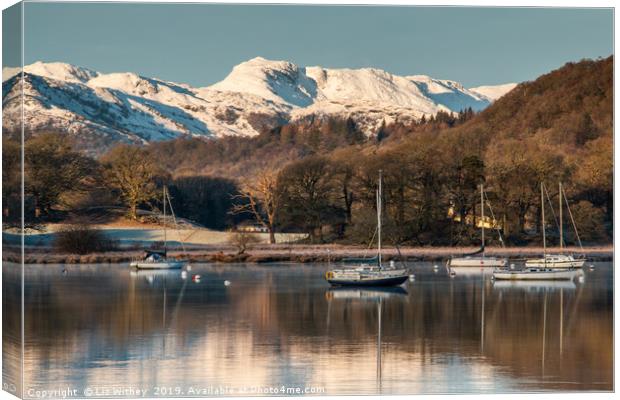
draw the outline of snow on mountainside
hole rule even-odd
[[[230,135],[252,136],[286,122],[310,117],[335,116],[352,119],[369,135],[374,134],[382,123],[400,120],[413,120],[442,111],[459,111],[468,107],[479,111],[514,86],[482,87],[468,90],[457,82],[434,79],[423,75],[399,76],[377,69],[330,69],[319,67],[300,67],[287,61],[272,61],[258,57],[235,66],[225,80],[208,87],[198,88],[130,73],[103,73],[63,63],[35,63],[24,67],[25,118],[26,130],[33,131],[47,129],[59,130],[76,135],[85,141],[91,140],[105,147],[119,141],[142,143],[170,139],[185,135],[205,137],[218,137]],[[3,73],[3,129],[18,130],[21,113],[20,100],[21,75],[18,69],[4,68]]]
[[[517,86],[517,83],[508,83],[506,84],[495,85],[487,86],[481,86],[469,89],[470,91],[484,96],[492,101],[494,101],[498,99],[510,91]]]

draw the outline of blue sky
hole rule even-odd
[[[61,61],[92,68],[104,72],[132,71],[140,74],[203,87],[223,79],[234,65],[256,56],[288,60],[302,66],[319,65],[326,67],[378,67],[397,74],[425,74],[440,78],[457,80],[468,86],[530,80],[567,62],[587,58],[605,57],[613,53],[613,10],[607,9],[413,7],[390,7],[170,4],[115,4],[25,3],[25,62],[44,61]]]

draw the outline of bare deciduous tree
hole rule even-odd
[[[119,191],[121,197],[129,209],[128,216],[132,219],[137,219],[137,207],[143,203],[148,202],[156,197],[156,186],[154,180],[157,172],[157,168],[154,161],[148,152],[136,146],[126,145],[118,145],[109,152],[103,159],[105,167],[105,176],[109,186]]]
[[[246,213],[250,213],[258,223],[266,228],[269,233],[269,240],[270,244],[275,244],[275,227],[276,219],[280,206],[280,197],[278,193],[278,171],[271,168],[264,168],[250,181],[242,183],[241,193],[233,196],[237,203],[232,208],[231,213],[235,214]]]
[[[259,239],[254,235],[250,233],[246,232],[233,232],[229,238],[229,242],[236,247],[239,255],[244,254],[247,249],[252,245],[259,242]]]

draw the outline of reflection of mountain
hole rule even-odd
[[[36,386],[48,381],[78,385],[126,382],[137,385],[160,384],[195,384],[263,385],[280,384],[325,386],[328,393],[376,393],[377,303],[346,297],[331,302],[326,297],[326,287],[315,267],[194,267],[193,272],[203,275],[200,284],[181,279],[179,274],[131,277],[126,269],[117,267],[69,267],[66,276],[55,266],[27,267],[26,306],[26,383]],[[584,284],[568,289],[494,288],[493,283],[475,278],[419,274],[406,295],[382,297],[382,393],[564,389],[612,389],[612,285],[589,277]],[[17,285],[19,281],[4,270],[5,285]],[[543,327],[545,332],[544,383],[542,365]],[[547,298],[545,323],[543,304],[545,294]],[[560,356],[560,324],[563,331]],[[608,274],[598,268],[593,274]],[[233,283],[224,287],[224,278]]]

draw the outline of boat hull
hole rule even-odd
[[[451,258],[449,261],[449,266],[454,267],[501,267],[505,266],[507,262],[506,259],[502,259],[493,257],[458,257],[456,258]]]
[[[493,278],[496,280],[529,280],[533,281],[538,280],[573,280],[577,274],[577,270],[545,270],[543,271],[497,271],[493,273]]]
[[[452,275],[461,276],[471,276],[490,275],[494,272],[496,267],[485,266],[474,268],[476,267],[467,266],[463,267],[457,266],[449,266],[449,271]]]
[[[152,262],[143,262],[137,261],[131,263],[130,266],[137,269],[150,270],[175,269],[181,269],[185,265],[185,261],[174,261]]]
[[[397,286],[403,284],[409,278],[408,275],[403,275],[401,276],[397,276],[381,278],[366,278],[358,280],[357,279],[337,278],[328,278],[327,280],[331,285],[336,286],[370,287],[380,287]]]

